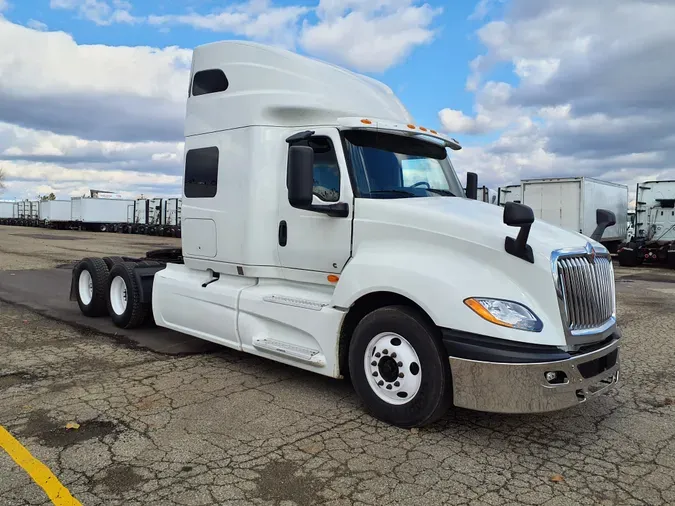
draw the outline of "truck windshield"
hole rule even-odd
[[[420,197],[464,197],[465,193],[447,156],[445,147],[426,141],[405,136],[364,130],[350,130],[343,132],[346,153],[350,162],[357,197],[385,199]]]

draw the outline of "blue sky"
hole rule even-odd
[[[137,194],[174,195],[180,193],[183,148],[181,131],[191,47],[216,40],[241,38],[278,45],[362,72],[386,82],[397,94],[419,123],[441,129],[459,140],[465,148],[452,156],[461,179],[467,170],[478,172],[481,183],[493,188],[531,177],[591,176],[634,186],[639,180],[675,178],[675,66],[668,64],[675,39],[675,4],[662,0],[379,0],[161,0],[0,0],[0,169],[4,172],[7,186],[1,198],[24,198],[54,191],[59,197],[82,194],[91,187]]]
[[[450,106],[471,114],[474,99],[473,94],[464,88],[469,72],[469,63],[482,49],[474,33],[482,22],[469,19],[477,4],[475,0],[454,0],[451,8],[445,7],[430,26],[437,34],[433,41],[427,45],[415,49],[405,61],[383,72],[365,72],[390,85],[419,122],[439,127],[438,110]],[[247,38],[226,33],[220,33],[179,26],[164,31],[141,24],[132,25],[124,24],[98,25],[72,9],[50,9],[50,0],[12,0],[12,10],[6,13],[6,18],[25,25],[32,19],[46,24],[50,30],[62,30],[72,34],[79,44],[102,44],[114,46],[143,45],[154,47],[178,46],[185,48],[193,48],[198,45],[226,38]],[[221,2],[204,0],[170,1],[153,2],[146,0],[134,0],[129,12],[135,16],[172,15],[194,12],[205,15],[219,7],[241,2]],[[280,0],[275,2],[276,6],[304,5],[310,8],[316,5],[315,1]],[[430,6],[441,7],[448,2],[430,1]],[[508,76],[510,72],[504,72],[503,78]],[[297,52],[306,53],[301,47]]]

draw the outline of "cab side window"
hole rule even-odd
[[[340,197],[340,171],[336,153],[332,142],[330,138],[325,136],[313,136],[307,140],[299,141],[292,144],[299,145],[308,146],[312,148],[314,152],[314,163],[313,167],[314,179],[313,193],[320,199],[326,202],[337,202]]]

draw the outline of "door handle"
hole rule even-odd
[[[278,242],[280,246],[285,247],[287,243],[287,225],[286,221],[282,220],[279,224],[278,235]]]

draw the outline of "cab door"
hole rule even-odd
[[[354,199],[339,131],[335,128],[316,128],[312,136],[307,139],[285,144],[286,163],[288,159],[288,148],[292,145],[303,145],[312,147],[314,154],[314,189],[313,204],[319,206],[343,203],[348,205],[348,215],[344,217],[333,217],[326,214],[292,207],[289,203],[286,184],[280,185],[279,214],[279,235],[278,248],[280,265],[289,277],[297,278],[301,271],[310,271],[328,273],[340,273],[351,255],[351,246]]]

